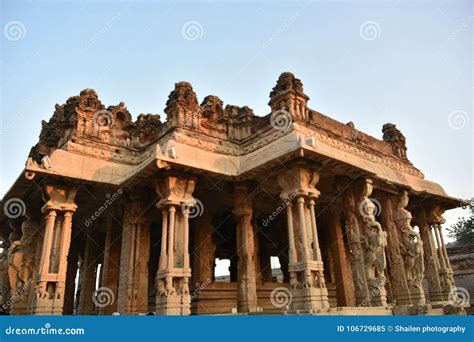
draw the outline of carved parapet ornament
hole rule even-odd
[[[95,90],[91,89],[83,89],[78,96],[72,96],[62,105],[56,104],[54,113],[48,122],[42,120],[42,128],[38,142],[31,150],[29,156],[35,162],[44,166],[44,157],[50,156],[55,149],[73,150],[78,148],[81,154],[105,153],[123,158],[133,159],[133,154],[128,148],[142,148],[156,139],[166,126],[160,120],[160,116],[152,114],[140,114],[135,122],[132,121],[132,116],[123,102],[116,105],[106,107],[101,103]],[[120,156],[116,152],[116,147],[120,147]]]
[[[395,222],[397,226],[400,240],[400,251],[403,258],[406,278],[410,293],[411,301],[412,304],[425,304],[425,299],[422,284],[424,274],[423,243],[419,233],[416,232],[411,225],[412,215],[406,208],[410,199],[406,190],[401,190],[399,194],[397,208],[395,215]]]
[[[198,103],[197,96],[189,82],[179,82],[175,84],[175,89],[170,94],[164,111],[167,115],[167,123],[168,127],[179,127],[200,128],[200,122],[201,110]]]
[[[382,130],[383,134],[383,141],[390,143],[392,147],[392,153],[397,157],[404,160],[408,160],[407,156],[407,152],[406,141],[405,136],[401,132],[401,131],[397,129],[395,124],[388,123],[383,126]]]
[[[67,259],[71,240],[72,218],[77,206],[74,202],[77,191],[77,187],[73,187],[50,185],[44,186],[43,198],[45,203],[42,208],[44,224],[44,235],[40,261],[37,267],[36,297],[33,306],[33,313],[38,314],[50,314],[57,315],[62,314],[67,265]]]
[[[169,176],[163,176],[156,181],[156,191],[160,198],[157,204],[158,208],[162,209],[162,227],[161,250],[159,266],[156,276],[156,286],[157,290],[156,303],[158,313],[169,315],[190,315],[190,301],[189,282],[191,275],[189,252],[189,215],[197,203],[192,195],[196,182],[194,178]]]
[[[277,175],[277,181],[282,189],[281,196],[286,205],[287,211],[287,223],[289,246],[289,259],[290,287],[293,294],[293,299],[291,306],[291,311],[300,311],[313,313],[318,310],[325,309],[329,307],[324,276],[324,268],[319,245],[316,222],[315,204],[320,192],[316,189],[316,185],[319,180],[319,173],[315,170],[302,166],[297,165]]]
[[[304,92],[301,80],[296,78],[291,72],[283,72],[280,76],[275,86],[270,93],[270,99],[269,104],[272,110],[272,113],[277,113],[281,111],[288,113],[296,121],[309,121],[309,112],[307,105],[309,98]]]

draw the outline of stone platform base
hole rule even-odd
[[[443,305],[437,305],[434,307],[430,305],[410,305],[398,306],[376,307],[338,307],[334,308],[317,310],[314,312],[305,312],[302,310],[297,312],[285,311],[284,314],[289,315],[316,315],[359,316],[381,316],[404,315],[466,315],[465,310],[459,307],[454,307],[448,303]]]
[[[290,312],[298,314],[301,313],[311,314],[316,313],[321,310],[329,309],[328,292],[326,288],[309,288],[305,289],[301,289],[291,290],[292,298],[290,309]]]
[[[191,313],[190,297],[188,296],[179,295],[175,294],[175,295],[164,296],[157,299],[156,307],[156,311],[158,315],[170,315],[168,316],[177,315],[190,315]]]

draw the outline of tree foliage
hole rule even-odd
[[[455,239],[457,243],[466,244],[474,244],[474,199],[470,201],[468,206],[470,215],[466,218],[460,218],[457,223],[453,225],[447,229],[449,237]]]

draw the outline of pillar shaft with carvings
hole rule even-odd
[[[435,243],[435,238],[433,234],[435,229],[434,227],[439,220],[434,214],[433,210],[428,210],[422,207],[413,211],[414,217],[414,222],[419,228],[421,238],[423,242],[425,274],[428,283],[429,297],[431,303],[443,301],[443,296],[441,288],[440,275],[440,261],[438,257],[436,244]]]
[[[42,209],[44,216],[44,235],[40,259],[37,270],[36,295],[33,304],[32,310],[34,314],[43,315],[60,315],[63,311],[67,265],[67,261],[71,239],[72,217],[77,207],[74,201],[77,192],[77,188],[71,187],[63,187],[46,185],[44,191],[45,204]]]
[[[347,187],[342,178],[337,178],[334,186],[339,194],[331,205],[330,209],[324,217],[329,231],[329,244],[334,256],[334,267],[336,282],[336,289],[338,306],[355,306],[356,302],[351,259],[351,251],[349,242],[344,233],[347,228],[346,219],[346,197],[344,193]]]
[[[375,216],[377,208],[373,201],[369,198],[373,190],[372,180],[367,178],[363,181],[360,201],[358,207],[358,212],[360,219],[362,229],[361,233],[362,243],[364,251],[364,260],[367,285],[369,292],[369,296],[367,300],[370,306],[387,306],[385,285],[386,283],[385,271],[387,266],[385,248],[387,245],[387,234],[382,228],[380,223],[376,221]]]
[[[320,193],[315,187],[319,179],[319,173],[304,166],[297,165],[281,173],[277,177],[278,183],[282,189],[281,197],[287,207],[287,224],[289,244],[289,261],[290,287],[292,294],[291,311],[313,313],[321,309],[325,309],[329,307],[327,290],[324,277],[324,268],[319,247],[315,210],[315,203]]]
[[[11,293],[10,298],[7,302],[12,315],[30,314],[31,302],[35,295],[34,290],[35,267],[36,261],[35,257],[38,239],[39,223],[34,218],[34,212],[28,207],[27,212],[26,220],[18,219],[10,221],[10,226],[14,229],[10,236],[10,243],[9,247],[6,251],[8,265],[7,270]]]
[[[356,303],[359,306],[386,306],[387,302],[385,286],[386,282],[385,276],[385,272],[387,264],[386,257],[387,234],[382,228],[381,224],[375,220],[375,216],[376,206],[369,197],[372,193],[373,189],[371,178],[367,178],[353,186],[348,180],[340,180],[337,184],[338,192],[343,193],[342,202],[345,223],[350,251],[350,257]]]
[[[411,304],[410,293],[405,272],[404,261],[401,250],[401,234],[397,228],[396,219],[398,196],[386,193],[380,198],[381,206],[381,221],[387,232],[387,246],[386,250],[389,267],[389,274],[392,296],[393,294],[393,304],[404,305]]]
[[[247,187],[244,183],[235,186],[234,197],[234,208],[233,213],[237,221],[237,250],[239,258],[238,265],[238,311],[245,313],[257,311],[257,293],[256,284],[254,234],[253,227],[251,222],[253,212],[251,198],[250,200]]]
[[[438,257],[439,265],[438,271],[441,294],[442,299],[445,301],[450,301],[454,300],[456,289],[453,276],[453,271],[450,264],[442,231],[442,224],[446,222],[442,216],[444,209],[439,206],[435,206],[430,212],[428,216],[428,221],[432,228],[432,231],[435,237],[437,253],[432,252]]]
[[[397,195],[387,194],[382,198],[382,218],[384,226],[387,227],[388,239],[387,253],[390,266],[390,274],[391,287],[394,298],[394,304],[401,305],[425,305],[425,300],[422,282],[424,276],[423,243],[420,234],[415,231],[411,225],[412,215],[406,208],[408,204],[409,199],[407,191],[401,190]]]
[[[106,315],[111,314],[117,310],[117,301],[118,281],[120,273],[121,236],[120,227],[113,218],[109,216],[106,223],[106,233],[104,251],[104,256],[102,276],[102,286],[110,290],[110,292],[114,294],[113,299],[109,305],[101,306],[99,308],[99,314]]]
[[[148,201],[143,199],[132,194],[129,201],[124,206],[124,210],[120,264],[120,273],[118,289],[117,310],[123,314],[133,314],[146,313],[148,310],[148,265],[150,245],[150,221],[147,210],[149,205]]]
[[[99,225],[98,224],[90,226],[86,230],[85,249],[82,272],[81,283],[81,291],[79,301],[78,314],[83,315],[92,315],[97,314],[98,307],[96,307],[94,299],[96,283],[100,253],[99,238]],[[99,220],[95,222],[103,222],[103,220]]]
[[[399,234],[400,249],[404,262],[405,274],[410,294],[411,304],[424,304],[425,300],[422,283],[424,275],[423,243],[419,234],[415,231],[411,225],[412,216],[410,212],[405,209],[408,204],[409,199],[407,191],[402,190],[399,195],[397,210],[395,214],[395,222],[397,226]]]
[[[189,282],[191,275],[189,252],[189,216],[195,206],[196,202],[192,196],[195,186],[195,180],[191,178],[168,176],[164,176],[156,181],[156,190],[160,198],[157,207],[163,210],[162,232],[160,262],[156,277],[157,294],[156,299],[156,310],[158,314],[167,315],[189,315],[191,299],[189,291]]]

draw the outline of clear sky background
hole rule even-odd
[[[38,141],[42,119],[49,120],[55,106],[88,87],[95,88],[106,107],[124,101],[135,119],[139,113],[163,113],[166,100],[176,81],[191,81],[200,101],[208,94],[218,95],[226,104],[249,105],[258,116],[268,114],[268,95],[281,71],[291,71],[303,81],[305,91],[310,97],[310,107],[343,122],[354,121],[356,128],[381,139],[383,123],[393,122],[406,135],[409,159],[424,172],[427,179],[439,182],[450,195],[466,199],[473,197],[473,57],[472,53],[474,13],[471,1],[428,2],[412,1],[378,2],[351,2],[200,1],[184,2],[122,1],[10,1],[1,0],[1,44],[0,197],[2,197],[21,172],[30,148]],[[449,225],[464,212],[457,210],[445,213]]]

